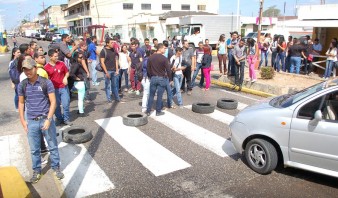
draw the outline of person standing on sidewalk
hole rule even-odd
[[[330,47],[326,53],[325,55],[327,56],[326,67],[325,72],[323,78],[323,79],[328,80],[330,78],[332,71],[332,67],[334,66],[334,62],[338,61],[337,60],[337,42],[331,42]]]
[[[206,85],[204,91],[208,91],[210,87],[211,77],[210,75],[211,67],[212,58],[210,49],[208,45],[204,45],[203,50],[204,48],[204,54],[201,62],[202,64],[202,71],[204,74],[205,79],[206,77]]]
[[[64,174],[60,170],[60,159],[58,150],[58,146],[56,138],[56,129],[53,116],[56,106],[56,100],[54,91],[54,87],[51,81],[37,75],[37,69],[35,61],[31,58],[26,58],[23,62],[22,66],[23,70],[27,77],[27,79],[21,82],[18,87],[19,99],[19,108],[20,120],[23,127],[28,136],[28,140],[31,152],[33,175],[29,182],[36,183],[41,179],[41,155],[40,151],[41,137],[45,136],[48,144],[48,148],[50,152],[51,166],[58,180],[64,178]],[[26,107],[27,119],[25,119],[24,112],[24,107],[26,103]]]
[[[185,82],[187,85],[187,94],[190,95],[191,95],[192,88],[191,77],[191,72],[195,70],[196,58],[194,51],[192,47],[189,47],[189,44],[187,40],[186,39],[183,43],[183,47],[182,58],[183,58],[182,62],[182,66],[186,67],[185,68],[185,70],[183,72],[184,77],[183,77],[181,89],[184,91],[185,91]]]
[[[18,85],[20,82],[20,72],[18,68],[18,61],[21,54],[20,50],[17,48],[15,47],[12,49],[11,60],[9,64],[9,76],[10,74],[12,88],[13,88],[15,92],[14,101],[16,111],[18,111],[18,94],[17,89]]]
[[[285,72],[286,71],[285,62],[286,53],[285,51],[287,46],[285,41],[284,36],[279,36],[277,44],[277,51],[276,66],[277,72],[280,72],[280,69]],[[280,68],[280,63],[282,66],[282,68]]]
[[[227,45],[228,51],[228,75],[230,76],[234,76],[235,74],[235,65],[234,52],[234,48],[238,43],[238,33],[239,32],[235,31],[231,33],[231,38],[230,43],[231,44]]]
[[[202,41],[200,41],[198,45],[199,45],[199,48],[195,50],[196,62],[196,66],[193,75],[191,83],[191,85],[192,89],[195,85],[195,81],[198,74],[201,69],[201,77],[199,85],[199,87],[203,87],[204,81],[204,76],[203,72],[201,68],[202,68],[202,60],[204,53],[204,46]]]
[[[267,67],[268,61],[268,55],[269,43],[265,42],[264,37],[260,37],[260,41],[258,42],[258,46],[260,50],[261,57],[260,61],[259,66],[258,68],[260,69],[263,62],[263,58],[265,61],[265,67]]]
[[[271,47],[270,48],[272,53],[271,58],[271,65],[276,71],[276,65],[277,49],[277,42],[278,36],[276,35],[274,35],[273,40],[271,44]]]
[[[55,113],[57,120],[56,124],[59,125],[61,124],[72,125],[70,121],[70,111],[69,113],[70,97],[68,87],[68,82],[69,72],[64,62],[58,60],[58,53],[56,50],[52,49],[48,51],[48,55],[50,59],[49,63],[46,64],[44,68],[48,74],[48,75],[54,86],[55,90],[56,101],[57,103]],[[61,111],[61,106],[62,104],[63,113],[63,115]]]
[[[239,90],[237,91],[241,91],[244,78],[244,70],[246,55],[247,51],[246,53],[245,39],[241,39],[239,43],[234,48],[233,53],[236,64],[235,71],[235,85],[231,88],[234,89],[236,88],[236,85],[239,86]]]
[[[150,93],[148,102],[147,107],[147,115],[149,116],[150,114],[156,90],[157,90],[156,116],[160,116],[165,114],[161,111],[162,109],[162,101],[163,93],[166,87],[166,78],[172,79],[172,73],[168,60],[164,55],[165,51],[165,48],[163,44],[158,44],[157,48],[159,53],[156,53],[150,56],[148,60],[147,69],[147,74],[149,79],[150,77]]]
[[[105,74],[105,90],[108,103],[112,103],[111,92],[114,97],[115,101],[119,102],[124,103],[124,101],[120,99],[120,97],[118,93],[118,87],[119,73],[118,62],[117,57],[116,59],[117,54],[114,49],[114,41],[111,37],[106,40],[106,45],[102,50],[100,53],[100,61]]]
[[[143,55],[139,52],[137,50],[137,46],[134,41],[130,46],[132,51],[131,51],[129,55],[131,60],[130,73],[130,80],[132,88],[129,91],[129,93],[134,93],[134,91],[136,95],[140,95],[141,83],[138,81],[137,76],[137,68],[140,67],[140,63],[141,65]]]
[[[227,59],[227,45],[225,40],[225,36],[223,33],[220,37],[218,42],[216,46],[217,51],[217,55],[219,63],[219,66],[220,76],[228,74],[227,73],[226,63]],[[223,72],[224,70],[224,74]]]
[[[95,68],[98,63],[97,60],[97,55],[99,55],[99,53],[96,46],[97,38],[96,36],[92,36],[91,38],[91,42],[88,47],[88,51],[90,54],[89,58],[88,59],[88,63],[90,64],[91,72],[90,70],[91,75],[91,79],[93,87],[94,86],[99,86],[100,83],[97,80],[97,72]]]
[[[259,53],[258,45],[257,44],[254,39],[250,38],[248,38],[247,41],[247,59],[249,66],[249,76],[251,80],[252,84],[254,81],[255,83],[257,79],[255,71],[255,64],[257,60]]]

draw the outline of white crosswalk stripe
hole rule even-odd
[[[63,172],[65,176],[61,181],[63,185],[67,197],[84,197],[108,191],[114,189],[115,187],[103,170],[99,166],[96,162],[91,156],[88,152],[86,148],[81,144],[75,145],[62,142],[59,145],[59,150],[61,161],[61,167]]]
[[[230,123],[234,118],[234,116],[224,113],[215,109],[213,113],[208,114],[204,114],[204,115],[209,117],[215,120],[219,121],[228,125],[230,124]],[[192,109],[192,105],[186,105],[188,106],[183,106],[186,108],[191,110]]]
[[[208,130],[190,122],[186,120],[167,111],[165,111],[165,115],[161,116],[154,116],[154,113],[150,116],[155,120],[168,127],[172,129],[173,131],[182,135],[188,139],[209,150],[214,153],[222,157],[227,157],[227,156],[235,154],[236,152],[233,147],[231,142],[220,136]]]
[[[1,136],[0,139],[0,167],[7,166],[15,166],[23,177],[29,177],[29,174],[28,165],[25,158],[30,156],[25,156],[25,151],[26,149],[23,141],[25,141],[26,140],[22,139],[27,137],[20,134],[14,134],[16,135],[11,135]]]
[[[162,175],[186,168],[192,166],[168,150],[146,135],[141,131],[135,127],[125,126],[122,121],[122,117],[115,117],[111,118],[96,120],[97,124],[98,124],[115,140],[132,155],[145,167],[150,171],[156,176]]]
[[[239,102],[238,101],[238,105],[237,109],[240,111],[247,107],[249,105]]]

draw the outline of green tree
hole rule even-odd
[[[23,24],[28,23],[26,22],[30,22],[28,20],[24,19],[20,22]]]
[[[276,5],[272,6],[271,6],[266,9],[263,13],[263,17],[276,17],[281,16],[280,10],[276,8]]]

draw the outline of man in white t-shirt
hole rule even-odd
[[[186,69],[184,68],[186,67],[181,65],[182,61],[182,53],[183,49],[179,47],[177,47],[176,50],[176,54],[171,57],[170,62],[171,68],[173,72],[173,77],[174,87],[172,91],[172,95],[177,97],[178,104],[180,108],[183,108],[183,102],[180,90],[182,84],[183,78],[183,74],[182,70]],[[173,104],[173,102],[170,103]]]

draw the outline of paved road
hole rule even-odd
[[[107,104],[103,90],[103,82],[99,86],[91,89],[91,96],[94,102],[86,105],[87,117],[76,117],[77,100],[73,98],[70,106],[72,121],[75,125],[83,126],[92,131],[94,138],[89,142],[79,145],[73,145],[60,142],[61,167],[66,175],[64,179],[57,185],[52,181],[41,180],[38,184],[30,187],[36,195],[54,197],[52,193],[46,194],[44,187],[56,194],[61,191],[66,197],[82,197],[86,196],[97,197],[338,197],[338,180],[330,177],[290,168],[285,169],[281,167],[269,175],[264,176],[256,174],[246,166],[241,155],[234,152],[229,141],[228,121],[245,107],[263,99],[258,97],[241,93],[234,93],[219,87],[212,87],[207,93],[196,87],[191,96],[183,94],[185,108],[168,110],[163,117],[150,116],[148,124],[140,127],[125,127],[122,123],[121,115],[129,112],[140,111],[140,97],[133,95],[123,94],[128,103],[122,104]],[[9,86],[9,81],[6,71],[8,55],[0,57],[0,87],[1,91],[0,116],[0,137],[16,143],[12,143],[12,151],[21,157],[22,161],[8,160],[12,164],[17,165],[27,182],[29,178],[30,167],[28,146],[17,118],[17,114],[13,111],[13,92]],[[237,110],[225,110],[217,109],[217,113],[210,115],[204,115],[193,113],[190,109],[190,105],[195,102],[207,102],[215,104],[220,97],[227,97],[235,99],[241,103]]]

